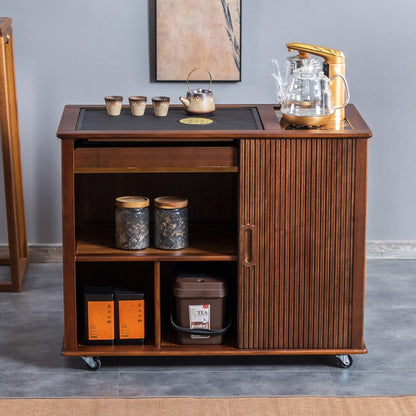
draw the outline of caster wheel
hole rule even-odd
[[[338,355],[336,356],[337,360],[337,363],[340,368],[348,368],[352,365],[353,361],[352,357],[349,355]]]
[[[102,364],[101,363],[101,359],[100,361],[99,357],[94,357],[88,356],[86,357],[81,357],[87,365],[88,369],[91,371],[96,371],[100,369]]]

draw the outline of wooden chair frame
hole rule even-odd
[[[28,262],[28,255],[23,188],[22,170],[17,102],[13,42],[11,19],[7,17],[0,17],[0,117],[5,196],[9,249],[9,257],[0,259],[0,265],[10,265],[10,283],[0,283],[0,291],[7,291],[20,292]]]

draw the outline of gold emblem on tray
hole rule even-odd
[[[183,124],[192,125],[205,125],[210,124],[214,121],[213,120],[205,118],[199,117],[192,117],[188,118],[180,119],[179,122]]]

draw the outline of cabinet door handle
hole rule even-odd
[[[252,260],[252,244],[253,236],[252,229],[247,227],[244,231],[244,262],[249,264]]]
[[[256,230],[254,225],[244,224],[246,225],[242,225],[240,233],[240,261],[245,264],[249,264],[256,261],[256,254],[255,250],[256,244]]]

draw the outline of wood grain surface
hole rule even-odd
[[[239,302],[239,348],[321,349],[326,348],[363,348],[364,259],[365,255],[366,147],[364,143],[357,155],[357,148],[362,142],[353,139],[337,140],[316,140],[242,140],[240,154],[240,247],[245,245],[247,226],[252,230],[252,256],[249,261],[240,249]]]
[[[10,264],[10,283],[0,283],[0,291],[8,291],[21,292],[23,281],[28,262],[28,254],[24,197],[19,127],[16,86],[13,39],[11,18],[0,18],[0,110],[1,142],[3,166],[5,202],[7,219],[7,231],[9,247],[9,256],[0,260],[0,264]]]

